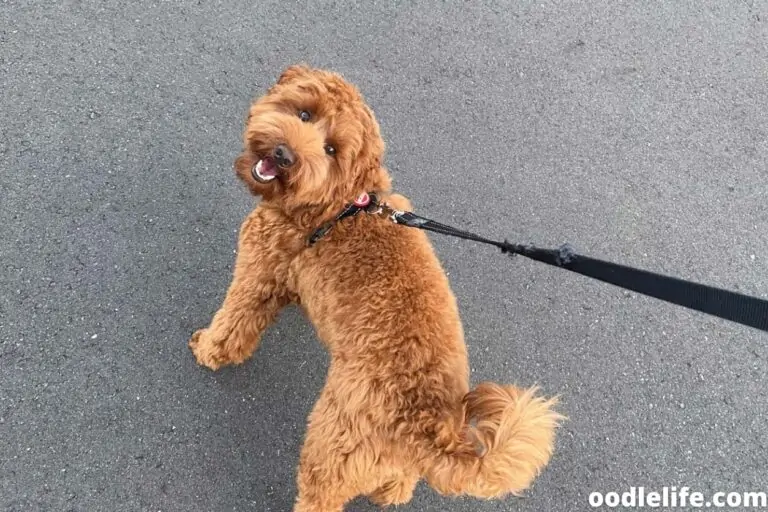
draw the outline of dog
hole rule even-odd
[[[403,227],[368,211],[333,222],[349,204],[372,193],[392,209],[411,210],[409,199],[391,192],[391,178],[381,163],[385,147],[377,121],[358,89],[334,72],[297,65],[286,68],[266,93],[251,104],[244,133],[244,149],[235,162],[236,175],[260,201],[241,226],[233,278],[222,305],[207,328],[194,332],[189,345],[198,363],[213,370],[225,365],[242,363],[252,355],[262,335],[283,307],[293,302],[303,308],[332,357],[325,385],[310,415],[299,464],[294,512],[336,512],[361,494],[382,507],[407,503],[421,478],[444,496],[466,494],[485,499],[516,495],[527,488],[551,458],[556,428],[563,417],[555,411],[556,398],[540,397],[537,390],[485,382],[470,391],[467,353],[455,296],[427,237],[421,230]],[[327,222],[333,227],[315,243],[308,243],[308,236]]]

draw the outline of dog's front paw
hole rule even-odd
[[[194,333],[188,343],[188,345],[196,359],[197,363],[210,369],[216,371],[222,364],[221,358],[217,355],[218,349],[211,339],[209,334],[208,329],[200,329]]]

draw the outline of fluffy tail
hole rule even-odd
[[[524,390],[511,386],[503,386],[492,383],[483,383],[465,396],[466,413],[465,440],[467,431],[481,447],[481,454],[474,450],[462,450],[441,453],[434,459],[431,467],[427,469],[426,477],[431,486],[443,494],[450,495],[467,494],[481,498],[496,498],[511,494],[517,495],[528,487],[548,462],[552,454],[556,427],[564,417],[553,410],[558,399],[537,396],[537,387]]]

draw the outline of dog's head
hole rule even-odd
[[[266,200],[278,200],[289,207],[333,204],[347,202],[363,192],[388,190],[390,185],[389,177],[381,165],[384,147],[377,121],[357,89],[335,73],[301,66],[291,66],[282,73],[277,83],[251,105],[244,135],[244,151],[236,161],[235,167],[238,175],[255,195],[260,195]]]

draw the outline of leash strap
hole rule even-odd
[[[585,256],[578,254],[567,244],[557,249],[543,249],[528,245],[515,244],[493,240],[421,217],[412,213],[388,209],[384,206],[384,212],[397,224],[470,240],[495,246],[511,256],[518,254],[543,263],[561,268],[671,303],[768,332],[768,301],[734,292]]]

